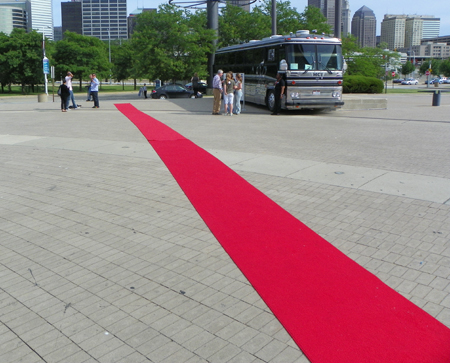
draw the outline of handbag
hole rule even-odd
[[[61,95],[61,85],[58,89],[57,93],[60,97]]]

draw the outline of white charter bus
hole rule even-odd
[[[294,34],[286,35],[277,35],[262,39],[223,48],[216,51],[214,65],[214,74],[221,68],[224,72],[245,73],[245,83],[243,88],[245,101],[267,106],[271,112],[274,108],[274,84],[277,72],[282,74],[286,83],[286,95],[282,102],[282,108],[290,110],[301,109],[333,109],[342,107],[344,103],[342,99],[342,84],[344,68],[344,61],[342,55],[342,45],[340,39],[313,34],[308,31],[301,30]]]

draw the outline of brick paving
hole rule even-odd
[[[450,149],[449,97],[443,95],[440,107],[431,107],[430,95],[376,95],[388,98],[388,110],[337,111],[332,113],[296,112],[273,118],[264,108],[246,105],[246,111],[237,117],[211,116],[212,99],[163,101],[138,99],[134,93],[107,97],[100,93],[100,109],[92,110],[85,101],[82,109],[61,114],[58,102],[38,103],[34,97],[0,99],[0,363],[68,362],[158,362],[165,363],[194,362],[309,362],[203,223],[161,161],[135,127],[113,107],[114,102],[129,102],[165,123],[224,161],[252,184],[398,292],[450,327]],[[380,175],[391,176],[399,192],[383,187],[369,191],[354,175],[374,182]],[[307,169],[319,165],[321,172],[305,177]],[[425,193],[439,188],[440,195]],[[341,182],[338,176],[350,178]]]

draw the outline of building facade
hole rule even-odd
[[[376,18],[374,13],[369,7],[364,6],[356,11],[352,19],[351,28],[351,34],[357,38],[359,46],[364,47],[376,47]]]
[[[62,2],[61,5],[62,35],[66,31],[74,32],[78,34],[83,34],[82,17],[82,5],[81,0],[73,0],[70,2]]]
[[[53,24],[52,0],[30,0],[31,6],[31,27],[38,32],[45,35],[45,37],[51,40],[54,40]]]
[[[313,6],[319,8],[324,16],[327,18],[327,24],[329,24],[333,30],[334,32],[335,18],[335,0],[308,0],[308,6]]]
[[[341,33],[342,37],[347,37],[351,32],[351,14],[348,0],[342,0],[342,7],[341,28]]]
[[[420,45],[422,39],[434,38],[439,36],[440,19],[430,15],[396,15],[386,14],[381,24],[381,41],[388,43],[388,49],[393,50],[403,48],[409,48],[416,45]]]
[[[127,18],[127,5],[126,0],[82,0],[82,34],[88,36],[93,36],[102,40],[117,39],[128,39]]]
[[[134,29],[136,25],[136,17],[140,14],[144,12],[158,11],[157,10],[156,8],[139,8],[130,13],[127,19],[128,27],[128,38],[132,38],[131,37],[134,32]]]
[[[22,1],[0,0],[0,31],[6,34],[10,34],[14,28],[23,29],[28,32],[31,31],[31,4],[29,0]]]

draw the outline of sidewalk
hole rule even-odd
[[[205,226],[155,152],[131,122],[116,110],[113,103],[128,102],[163,122],[222,160],[265,194],[400,293],[450,328],[450,146],[448,142],[450,95],[442,95],[441,107],[431,107],[431,95],[376,95],[388,99],[388,110],[364,110],[323,113],[301,111],[273,117],[264,108],[247,105],[243,114],[234,117],[212,116],[212,98],[164,101],[139,99],[136,94],[100,95],[100,109],[91,109],[93,103],[77,100],[84,107],[61,114],[58,101],[38,104],[36,98],[0,98],[0,285],[0,363],[66,362],[175,362],[309,362]]]

